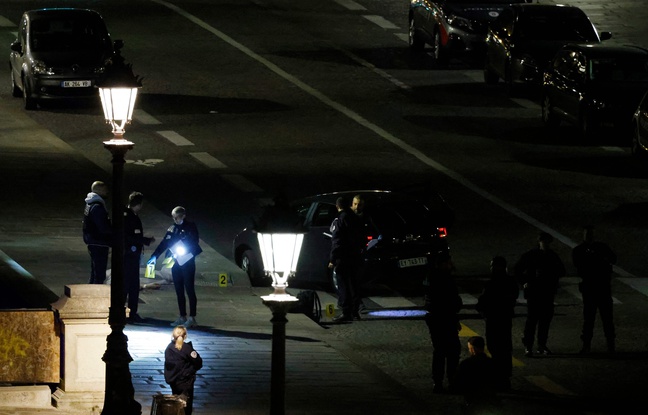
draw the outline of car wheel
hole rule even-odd
[[[408,41],[410,49],[413,52],[419,53],[423,51],[425,43],[417,33],[413,17],[409,23],[409,39]]]
[[[644,158],[648,157],[648,151],[642,146],[639,132],[637,127],[635,125],[631,146],[631,153],[634,157],[639,158]]]
[[[542,102],[542,120],[544,124],[548,127],[556,127],[560,125],[560,120],[557,115],[553,111],[553,110],[549,96],[545,95]]]
[[[241,259],[241,269],[247,274],[249,279],[252,286],[257,287],[269,286],[269,278],[265,276],[261,270],[260,265],[257,259],[252,250],[247,250],[242,253]]]
[[[12,96],[15,97],[20,97],[22,96],[22,92],[15,82],[15,78],[14,73],[12,68],[11,70],[11,76],[12,92]]]
[[[31,96],[31,91],[28,82],[27,83],[24,77],[22,78],[23,88],[22,93],[24,104],[24,109],[27,110],[35,110],[37,107],[37,101],[32,97]]]
[[[448,55],[443,46],[441,39],[440,30],[436,29],[434,34],[433,45],[433,58],[436,63],[440,65],[446,65],[448,62]]]

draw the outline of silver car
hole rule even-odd
[[[106,64],[113,55],[116,47],[121,47],[122,41],[112,42],[109,33],[102,17],[98,12],[86,9],[62,8],[48,8],[24,12],[19,24],[18,37],[10,46],[10,65],[13,97],[23,97],[25,109],[31,110],[36,109],[39,103],[48,100],[66,100],[98,96],[95,86],[97,79],[103,74]]]

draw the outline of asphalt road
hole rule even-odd
[[[126,129],[128,138],[136,143],[126,167],[126,186],[143,191],[152,205],[165,212],[183,204],[201,227],[203,239],[224,256],[230,256],[232,236],[260,212],[260,206],[279,190],[296,197],[332,190],[393,187],[431,181],[457,211],[457,224],[449,231],[457,275],[467,302],[464,333],[482,333],[483,327],[468,305],[479,292],[492,255],[502,254],[511,262],[533,245],[538,228],[552,232],[557,238],[556,248],[574,275],[568,255],[584,223],[595,223],[601,236],[620,254],[615,291],[621,358],[584,360],[572,356],[578,348],[580,302],[573,292],[574,280],[567,281],[558,300],[559,314],[551,331],[560,358],[525,361],[518,355],[514,385],[519,390],[549,393],[554,384],[576,396],[634,399],[642,392],[641,371],[646,369],[645,294],[633,282],[644,281],[647,233],[645,214],[648,167],[631,159],[624,137],[610,136],[602,147],[576,141],[573,128],[567,127],[550,136],[541,127],[539,106],[534,96],[510,99],[502,85],[486,86],[479,70],[458,61],[441,70],[424,59],[411,60],[406,48],[406,4],[394,1],[323,2],[253,1],[249,2],[143,1],[75,1],[73,6],[94,8],[103,13],[114,39],[125,39],[124,55],[144,81],[135,119]],[[329,328],[379,367],[425,397],[429,392],[430,347],[423,323],[414,318],[376,318],[370,321]],[[98,107],[49,106],[27,115],[75,149],[97,168],[93,173],[110,182],[110,159],[100,142],[110,135]],[[605,2],[593,0],[573,3],[583,7],[600,30],[612,30],[615,41],[648,45],[644,23],[647,12],[641,1]],[[0,15],[15,24],[24,9],[56,5],[62,2],[5,0],[0,7]],[[9,24],[0,28],[0,41],[8,44],[14,38]],[[6,198],[15,187],[6,180],[2,192]],[[395,294],[417,305],[421,297]],[[522,318],[516,320],[515,339],[520,337]],[[29,190],[37,177],[20,180]],[[8,87],[0,95],[3,100],[11,100]],[[37,196],[23,195],[26,203],[33,203]],[[9,76],[4,72],[0,84],[9,85]],[[88,189],[79,187],[80,200]],[[81,201],[69,201],[73,210]]]

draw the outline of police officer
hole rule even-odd
[[[132,192],[129,196],[129,201],[124,213],[124,261],[123,265],[124,269],[124,291],[130,313],[127,322],[130,323],[137,323],[143,320],[137,313],[138,309],[140,282],[140,265],[142,250],[144,245],[148,246],[155,241],[155,237],[145,237],[141,220],[138,215],[143,206],[144,198],[142,193],[138,192]]]
[[[561,258],[549,247],[554,238],[549,233],[541,232],[538,237],[538,246],[524,253],[516,264],[514,275],[524,290],[524,296],[527,301],[527,318],[525,323],[523,341],[525,348],[525,356],[529,357],[533,355],[533,348],[535,333],[537,327],[538,353],[545,355],[551,355],[551,351],[547,346],[548,335],[551,321],[554,315],[554,299],[558,289],[559,279],[565,276],[565,268]]]
[[[332,235],[329,268],[334,270],[337,277],[338,301],[342,309],[342,314],[334,318],[334,321],[342,322],[360,318],[359,307],[361,300],[359,293],[358,280],[362,262],[361,256],[364,243],[362,226],[360,220],[350,208],[349,201],[340,196],[336,201],[338,215],[331,224],[330,230]]]
[[[616,255],[608,245],[594,239],[594,227],[586,226],[583,232],[583,242],[572,250],[572,259],[581,280],[579,287],[583,300],[583,324],[581,338],[583,345],[580,354],[589,353],[593,334],[593,330],[597,309],[600,313],[603,329],[607,342],[608,352],[615,353],[615,329],[613,319],[613,303],[611,289],[612,268],[617,259]]]
[[[83,221],[83,239],[86,244],[91,260],[91,272],[89,284],[101,284],[105,283],[109,252],[113,236],[112,227],[105,200],[108,195],[108,187],[103,181],[94,181],[91,186],[91,190],[85,199],[85,205]]]
[[[195,291],[195,257],[202,252],[199,242],[199,235],[197,227],[194,223],[186,219],[186,211],[184,207],[178,206],[172,210],[173,225],[169,227],[163,239],[153,253],[149,260],[150,264],[163,253],[168,257],[173,257],[172,276],[177,298],[179,313],[179,318],[170,325],[174,326],[183,325],[187,328],[197,325],[195,317],[197,312],[197,299]],[[189,301],[189,317],[187,318],[185,291]]]

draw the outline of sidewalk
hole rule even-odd
[[[0,250],[58,295],[62,295],[65,285],[86,283],[88,276],[88,255],[80,234],[80,207],[91,182],[110,175],[49,131],[44,129],[7,101],[0,100],[0,175],[5,178],[0,193]],[[259,297],[271,293],[271,288],[251,288],[246,275],[236,266],[202,241],[203,252],[197,259],[198,327],[190,330],[189,336],[205,361],[196,383],[195,414],[268,414],[270,400],[271,336],[271,313]],[[421,414],[430,412],[400,384],[361,358],[361,354],[349,350],[323,327],[301,314],[289,314],[286,329],[286,414],[355,414],[360,411],[372,414]],[[171,323],[177,316],[175,292],[169,283],[159,276],[154,280],[141,279],[146,288],[141,292],[140,314],[148,324],[126,327],[132,361],[130,367],[137,400],[142,406],[142,414],[149,415],[153,394],[170,392],[163,378],[164,351],[170,339]],[[148,204],[141,217],[146,229],[167,229],[170,217]],[[58,410],[9,409],[0,407],[0,415],[61,414]],[[228,274],[229,285],[222,287],[217,283],[219,274]],[[448,403],[455,409],[454,398],[438,399],[440,405]]]

